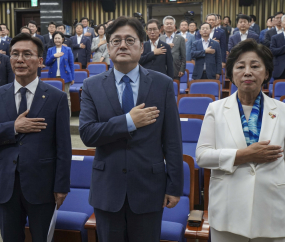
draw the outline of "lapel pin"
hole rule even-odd
[[[45,95],[43,95],[42,97],[44,100],[45,96]]]
[[[270,112],[269,111],[269,115],[272,119],[276,118],[276,114],[274,114]]]

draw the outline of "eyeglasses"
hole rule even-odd
[[[116,38],[113,39],[109,42],[113,45],[111,46],[117,47],[121,45],[122,40],[125,40],[125,42],[127,46],[131,46],[135,44],[135,40],[138,38],[130,37],[128,37],[124,39]]]
[[[146,31],[150,32],[154,32],[159,30],[156,28],[152,29],[150,28]]]
[[[26,60],[30,59],[32,56],[36,56],[29,53],[23,53],[22,56],[23,59]],[[12,53],[10,57],[10,59],[17,60],[18,60],[18,59],[20,56],[20,54],[18,53]]]

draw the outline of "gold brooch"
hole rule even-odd
[[[270,112],[269,113],[269,114],[272,119],[276,118],[276,114],[274,114]]]
[[[42,97],[44,100],[45,96],[45,95],[43,95]]]

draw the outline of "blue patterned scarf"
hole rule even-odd
[[[247,122],[242,106],[237,94],[237,98],[239,109],[241,120],[243,130],[247,145],[248,146],[256,142],[258,142],[262,123],[263,107],[263,97],[262,92],[260,92],[255,101],[249,118],[248,122]]]

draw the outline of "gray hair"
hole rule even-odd
[[[282,23],[285,18],[285,15],[283,15],[281,19],[281,21]]]
[[[215,16],[216,21],[217,19],[217,15],[215,13],[211,13],[206,16],[206,20],[207,22],[207,18],[210,16]]]
[[[84,28],[82,23],[78,23],[75,25],[75,29],[78,27],[76,26],[81,26],[83,30]]]
[[[164,17],[163,21],[163,25],[165,25],[165,21],[168,19],[170,19],[174,21],[174,26],[176,23],[176,21],[174,17],[170,16],[165,16],[167,17]]]

